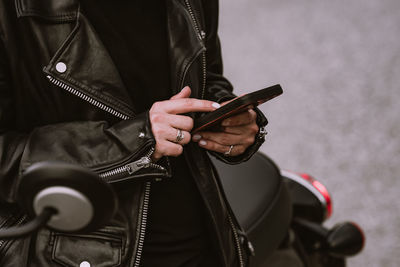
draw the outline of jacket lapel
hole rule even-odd
[[[17,12],[18,17],[31,16],[37,16],[48,20],[60,22],[67,21],[72,21],[76,19],[78,12],[78,7],[79,5],[78,0],[15,0],[15,4]]]
[[[43,27],[34,25],[39,22],[33,19],[30,24],[35,28],[34,31],[38,36],[38,40],[54,35],[66,34],[64,32],[56,30],[59,24],[61,28],[66,23],[75,25],[73,29],[69,34],[58,38],[64,38],[65,40],[61,46],[56,48],[50,49],[56,51],[44,68],[45,75],[51,77],[51,81],[60,87],[81,98],[92,104],[96,102],[96,106],[106,111],[113,111],[108,113],[121,113],[117,117],[124,118],[134,116],[134,110],[132,102],[115,64],[91,25],[80,11],[79,2],[75,0],[15,0],[18,16],[27,18],[32,17],[38,17],[54,24],[53,32],[39,33]]]
[[[64,43],[58,50],[44,69],[45,73],[69,86],[83,94],[83,100],[87,96],[129,117],[133,116],[133,106],[129,95],[114,63],[108,52],[92,27],[85,17],[81,13],[78,17],[76,26]]]
[[[129,116],[133,115],[133,105],[114,63],[95,31],[85,17],[79,12],[79,0],[15,0],[18,17],[38,17],[54,23],[68,23],[75,22],[76,26],[69,36],[51,59],[44,69],[45,73],[65,83],[86,95],[114,108],[120,112]],[[172,91],[176,94],[184,84],[184,80],[189,69],[194,60],[206,49],[195,27],[193,19],[184,0],[166,1],[167,13],[167,24],[169,51],[171,84]],[[61,72],[57,70],[57,63],[64,63],[67,69]]]
[[[194,24],[184,0],[173,0],[171,1],[166,1],[167,5],[167,26],[169,41],[168,39],[170,55],[169,53],[171,68],[170,67],[171,74],[171,87],[174,93],[179,92],[182,88],[187,71],[194,60],[205,49],[204,45],[194,27]]]

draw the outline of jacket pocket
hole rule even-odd
[[[86,266],[107,267],[116,267],[121,266],[122,257],[124,246],[123,230],[112,227],[107,227],[98,231],[87,234],[83,234],[77,235],[73,234],[55,233],[54,238],[54,244],[52,252],[52,260],[62,265],[62,266],[73,267],[80,266],[81,263],[85,262],[90,263]]]

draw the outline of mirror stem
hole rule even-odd
[[[49,221],[51,217],[57,213],[57,212],[58,211],[53,208],[47,207],[43,209],[42,213],[38,215],[35,219],[21,226],[17,226],[8,228],[0,231],[0,240],[5,239],[23,237],[37,230],[43,226]]]

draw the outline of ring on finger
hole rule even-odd
[[[184,133],[181,129],[177,129],[177,133],[175,141],[177,143],[183,140],[184,138]]]
[[[234,146],[235,145],[230,145],[229,150],[225,152],[224,153],[225,156],[229,156]]]

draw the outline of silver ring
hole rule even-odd
[[[181,129],[178,129],[177,132],[176,138],[175,142],[177,143],[183,140],[184,138],[184,134]]]
[[[234,146],[235,145],[230,145],[229,150],[223,154],[226,156],[229,156]]]

